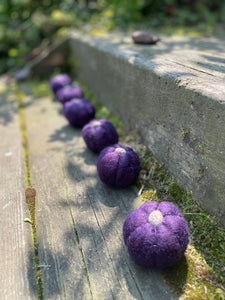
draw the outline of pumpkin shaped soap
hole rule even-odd
[[[56,76],[55,76],[50,79],[50,86],[53,92],[55,93],[60,89],[68,85],[71,85],[72,83],[72,81],[69,75],[65,74],[60,74]]]
[[[134,262],[141,266],[150,268],[153,267],[161,269],[172,266],[178,262],[183,256],[189,241],[189,229],[186,221],[179,210],[173,203],[167,202],[149,202],[144,204],[138,209],[132,211],[125,221],[123,227],[123,233],[124,241],[127,247],[130,256]]]
[[[92,119],[94,118],[95,114],[95,109],[92,103],[88,100],[84,98],[74,98],[64,104],[64,114],[65,116],[73,127],[82,127],[86,124]]]
[[[84,94],[82,89],[78,86],[70,85],[68,85],[60,89],[56,92],[56,96],[59,101],[63,104],[68,101],[69,101],[74,98],[83,98]]]
[[[118,142],[118,134],[115,128],[112,123],[105,119],[100,119],[98,120],[93,120],[83,127],[82,132],[83,138],[88,148],[92,151],[96,153],[98,153],[103,149],[108,146],[114,144]]]
[[[131,148],[123,146],[119,144],[116,144],[105,148],[102,150],[97,161],[97,166],[98,174],[100,178],[105,184],[116,187],[126,187],[134,183],[138,176],[141,169],[141,165],[140,160],[136,152],[134,152]]]

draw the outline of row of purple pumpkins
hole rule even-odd
[[[82,136],[88,148],[95,153],[100,153],[97,162],[97,169],[99,177],[106,185],[117,187],[127,187],[135,182],[141,169],[141,163],[137,153],[130,148],[118,144],[118,136],[117,131],[113,124],[106,119],[94,120],[95,112],[95,108],[91,102],[84,98],[84,94],[82,90],[79,86],[74,86],[70,77],[66,74],[61,74],[53,77],[50,81],[50,85],[57,98],[64,106],[64,115],[72,126],[78,128],[82,128]],[[176,264],[183,256],[189,241],[189,231],[187,223],[179,209],[172,202],[146,202],[138,209],[132,211],[126,219],[123,226],[123,233],[124,241],[130,256],[134,262],[141,266],[146,267],[166,268]]]

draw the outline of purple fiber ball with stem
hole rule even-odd
[[[131,212],[124,222],[123,229],[123,234],[125,245],[127,246],[128,252],[133,261],[139,265],[148,268],[158,268],[163,269],[174,265],[182,258],[189,242],[189,231],[187,223],[179,209],[171,202],[146,202],[139,208]]]
[[[111,122],[105,119],[100,119],[98,120],[94,120],[85,125],[82,130],[82,135],[85,142],[88,148],[89,149],[95,153],[98,153],[103,149],[108,146],[118,143],[118,134],[116,129]]]
[[[71,126],[80,128],[87,124],[90,120],[94,118],[95,114],[95,108],[91,102],[87,99],[83,98],[77,99],[79,98],[74,98],[64,104],[64,114],[65,116],[68,120]]]
[[[126,187],[134,183],[138,177],[139,173],[141,169],[141,163],[139,158],[136,152],[129,147],[123,146],[119,144],[116,144],[105,148],[102,150],[98,158],[97,163],[97,169],[99,177],[104,183],[110,186],[119,187]]]
[[[57,91],[62,88],[68,85],[70,85],[72,84],[72,80],[70,76],[66,74],[60,74],[55,76],[50,79],[50,86],[53,92],[56,94]]]
[[[74,98],[83,98],[84,96],[83,90],[78,86],[72,85],[68,85],[60,89],[56,92],[56,98],[63,104],[68,101],[69,101]]]

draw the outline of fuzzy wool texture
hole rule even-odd
[[[87,124],[88,122],[94,118],[95,114],[95,108],[91,102],[87,99],[83,98],[79,99],[78,98],[74,98],[64,104],[64,114],[71,126],[75,127],[80,128]]]
[[[66,102],[67,102],[74,98],[83,98],[84,96],[83,90],[78,86],[70,85],[68,85],[60,89],[56,92],[56,96],[59,101],[63,104]]]
[[[126,147],[119,144],[116,144],[105,148],[102,150],[98,158],[97,163],[97,169],[99,177],[104,183],[110,186],[119,187],[126,187],[134,183],[138,177],[141,169],[141,163],[139,158],[136,152],[131,149],[130,147]],[[123,154],[115,149],[120,148],[125,150]]]
[[[55,76],[50,79],[50,86],[53,92],[56,94],[57,91],[64,87],[68,85],[70,85],[72,84],[72,80],[70,76],[66,74],[60,74]]]
[[[142,267],[151,268],[157,268],[161,269],[173,266],[182,258],[189,242],[189,231],[187,223],[179,209],[171,202],[146,202],[139,208],[131,212],[124,222],[123,229],[123,234],[125,245],[127,246],[128,252],[133,261]],[[162,222],[157,226],[151,225],[151,214],[155,211],[159,211],[163,216]]]
[[[85,142],[87,146],[92,152],[97,153],[98,153],[106,147],[114,144],[118,143],[118,134],[116,129],[113,125],[112,123],[105,119],[101,119],[97,120],[93,120],[83,127],[82,131],[82,135]]]

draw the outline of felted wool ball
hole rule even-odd
[[[118,134],[115,128],[112,123],[105,119],[102,119],[98,120],[93,120],[83,127],[82,132],[83,137],[86,144],[88,148],[92,151],[96,153],[98,153],[103,149],[108,146],[114,144],[118,142]]]
[[[74,98],[64,104],[64,114],[65,116],[68,120],[70,124],[71,125],[75,127],[82,127],[86,124],[92,119],[94,118],[95,114],[95,109],[92,103],[88,100],[84,98],[78,99],[79,98]]]
[[[141,163],[137,153],[133,151],[130,147],[126,147],[119,144],[116,144],[111,146],[107,147],[101,151],[97,161],[97,168],[98,174],[100,178],[105,184],[116,187],[126,187],[134,183],[138,176],[141,169]]]
[[[162,269],[176,264],[183,256],[188,244],[189,238],[189,231],[187,223],[179,209],[172,203],[168,202],[149,202],[144,204],[138,209],[132,211],[125,221],[123,227],[123,233],[124,241],[127,247],[130,256],[134,262],[143,267],[153,267]]]
[[[56,76],[55,76],[50,79],[50,86],[53,92],[55,93],[60,89],[67,85],[71,85],[72,84],[72,80],[69,75],[65,74],[60,74]]]
[[[65,102],[69,101],[74,98],[83,98],[84,94],[82,89],[78,86],[70,85],[68,85],[60,89],[56,92],[56,96],[59,101],[64,104]]]

